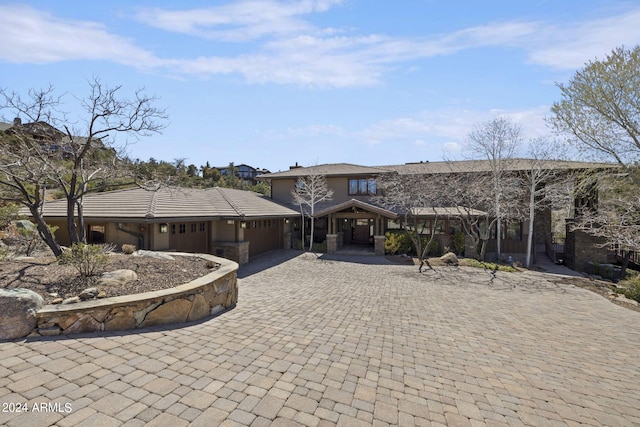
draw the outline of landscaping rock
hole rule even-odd
[[[62,304],[73,304],[77,303],[81,301],[79,297],[77,296],[73,297],[67,298],[62,301]]]
[[[29,335],[36,325],[36,318],[37,310],[41,308],[44,304],[43,298],[38,294],[32,291],[20,288],[14,289],[0,289],[0,340],[20,338]]]
[[[59,297],[52,299],[50,303],[50,304],[54,305],[61,304],[64,300],[63,298]]]
[[[37,230],[37,226],[35,224],[28,220],[17,220],[19,221],[15,221],[16,228],[20,229],[24,229],[30,231],[35,231]]]
[[[103,325],[90,315],[86,314],[81,316],[73,323],[62,331],[63,334],[69,334],[89,332],[100,331]]]
[[[123,285],[134,282],[138,280],[138,276],[136,272],[132,270],[126,269],[121,269],[103,273],[101,277],[98,282],[100,285],[107,286],[114,286]]]
[[[449,252],[440,257],[440,260],[444,262],[448,265],[452,265],[456,266],[460,265],[457,257],[454,253],[450,252]]]
[[[174,260],[175,258],[168,254],[153,251],[143,250],[138,250],[132,254],[134,255],[132,256],[145,256],[160,259]]]
[[[141,326],[144,327],[148,327],[163,324],[180,323],[185,322],[191,309],[192,303],[185,299],[176,299],[159,306],[159,307],[147,314]]]
[[[77,296],[83,301],[95,298],[96,297],[98,293],[98,289],[96,287],[92,287],[84,290]]]

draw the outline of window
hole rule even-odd
[[[506,225],[506,239],[511,240],[521,240],[522,236],[522,223],[518,222],[514,223],[510,223]]]
[[[349,186],[348,190],[350,195],[375,195],[377,191],[377,186],[376,181],[374,178],[350,179],[348,186]]]
[[[176,234],[176,226],[175,224],[171,224],[171,234]]]
[[[179,224],[179,233],[181,234],[185,234],[186,232],[186,224]]]
[[[197,229],[197,225],[194,223],[192,223],[190,229],[191,227],[191,232],[194,233],[195,233]]]
[[[205,230],[205,223],[200,223],[199,226],[199,230],[200,232],[204,232]]]

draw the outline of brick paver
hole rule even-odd
[[[260,258],[241,269],[238,307],[215,318],[173,329],[157,328],[121,333],[101,333],[0,343],[0,425],[18,426],[125,425],[284,425],[414,425],[505,426],[528,425],[640,425],[640,314],[617,306],[588,291],[546,280],[543,274],[492,274],[476,269],[441,268],[421,274],[412,266],[394,265],[379,257],[321,257],[284,251]]]

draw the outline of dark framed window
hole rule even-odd
[[[194,233],[195,233],[197,229],[197,225],[194,223],[192,223],[190,229],[191,227],[191,232]]]
[[[361,178],[357,179],[350,179],[348,185],[349,195],[375,195],[377,192],[377,184],[375,178]]]
[[[199,226],[199,230],[200,232],[204,232],[205,230],[205,223],[200,223]]]
[[[171,234],[176,234],[176,226],[175,224],[171,224]]]
[[[185,234],[186,232],[186,224],[179,224],[179,234]]]
[[[506,225],[505,230],[505,234],[506,234],[505,238],[509,240],[522,240],[522,223],[520,222],[516,222],[514,223],[510,223]]]

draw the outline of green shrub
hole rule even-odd
[[[458,255],[463,255],[465,250],[465,235],[463,232],[457,231],[453,234],[452,239],[452,244],[454,252]]]
[[[327,244],[326,240],[320,243],[313,243],[312,248],[312,252],[325,253],[327,252]]]
[[[507,265],[500,264],[481,261],[471,258],[467,258],[462,265],[466,266],[486,269],[499,271],[510,272],[517,272],[518,270],[514,267]]]
[[[71,265],[76,269],[81,277],[85,278],[98,275],[104,270],[108,262],[108,252],[113,251],[113,245],[99,245],[79,243],[72,245],[70,249],[65,250],[59,258],[59,263]]]
[[[629,277],[618,284],[622,287],[621,292],[628,298],[640,302],[640,276],[635,274],[627,276]]]
[[[416,250],[412,241],[408,234],[403,230],[394,230],[385,232],[385,252],[392,255],[399,254],[404,254],[417,256]],[[440,243],[434,239],[429,245],[425,255],[430,256],[437,256],[441,255]],[[423,236],[420,237],[423,249],[430,239],[430,236]]]

